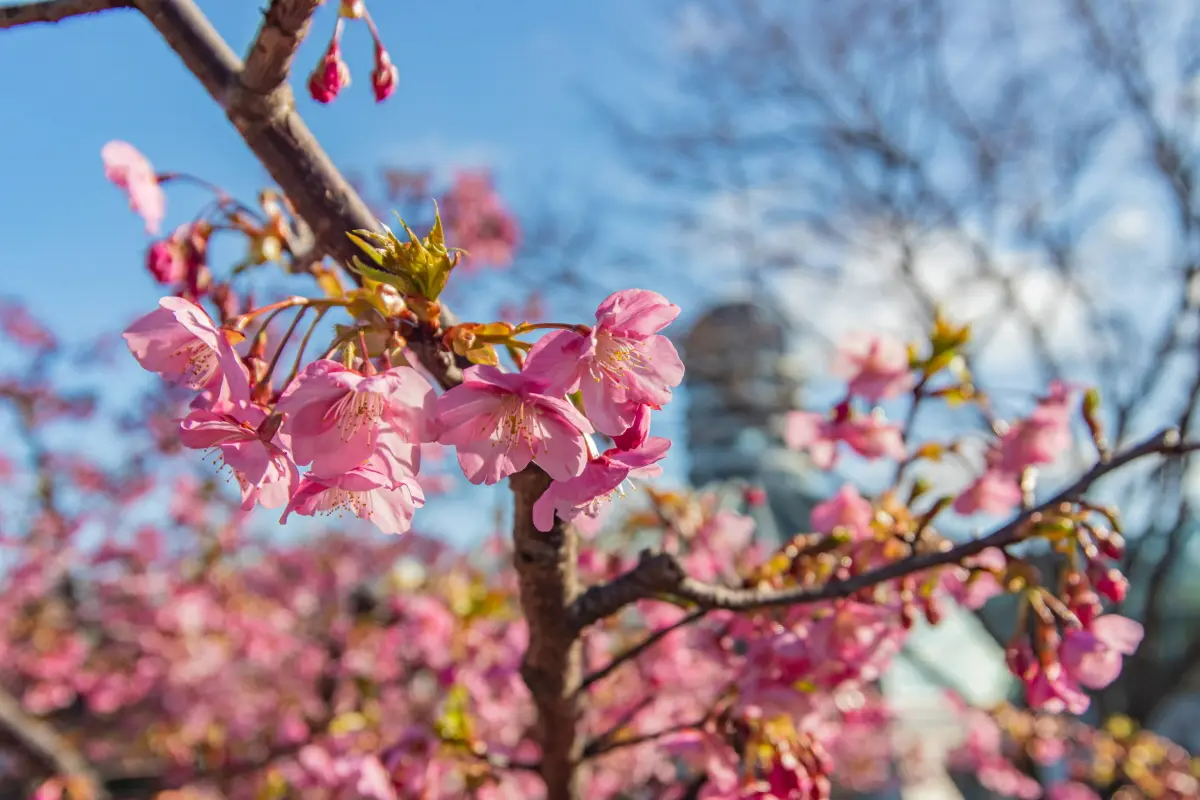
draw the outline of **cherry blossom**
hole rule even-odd
[[[595,325],[587,336],[571,331],[555,331],[543,337],[530,352],[524,369],[527,373],[548,383],[553,393],[581,390],[587,415],[599,432],[611,435],[622,434],[633,425],[643,405],[660,408],[671,400],[672,390],[682,381],[683,365],[671,341],[658,333],[678,316],[679,308],[657,293],[644,290],[627,290],[610,295],[597,309]]]
[[[158,234],[165,212],[165,197],[155,172],[149,161],[137,149],[127,142],[114,140],[105,144],[101,151],[106,178],[128,193],[132,209],[145,220],[147,234]]]
[[[182,384],[192,389],[214,393],[215,400],[248,400],[248,372],[233,349],[227,332],[218,328],[204,310],[194,302],[178,297],[164,297],[159,302],[159,308],[136,321],[126,329],[123,336],[132,354],[145,369],[159,374],[169,381]]]
[[[216,450],[223,464],[231,469],[242,491],[244,509],[248,510],[258,504],[270,509],[285,505],[296,487],[298,476],[295,463],[275,440],[278,418],[271,422],[265,412],[253,406],[241,404],[232,407],[225,413],[202,409],[193,410],[180,424],[180,440],[186,447]]]
[[[321,477],[309,472],[301,481],[280,519],[283,524],[292,513],[308,516],[346,512],[372,523],[384,533],[399,534],[409,531],[415,509],[424,505],[424,494],[415,479],[403,477],[397,481],[366,463],[332,477]]]
[[[398,367],[373,375],[365,375],[328,359],[321,359],[308,365],[285,390],[277,404],[278,411],[286,415],[282,433],[290,440],[296,462],[302,465],[311,464],[315,473],[332,476],[350,470],[362,464],[376,452],[381,436],[398,435],[405,445],[416,446],[436,437],[436,397],[428,381],[410,367]],[[418,449],[410,456],[414,463],[420,462]]]
[[[637,449],[625,450],[613,447],[588,462],[580,475],[564,481],[554,481],[535,503],[532,518],[538,530],[551,531],[556,514],[562,520],[570,522],[580,515],[596,516],[599,505],[616,494],[624,495],[623,485],[632,478],[651,478],[661,474],[662,468],[656,463],[664,458],[671,444],[669,440],[659,437],[649,437]]]
[[[584,436],[593,432],[590,422],[567,401],[547,394],[547,385],[522,373],[505,373],[494,367],[479,365],[466,370],[462,384],[447,391],[439,400],[437,409],[443,431],[437,441],[456,447],[459,463],[471,483],[492,485],[534,462],[556,480],[565,481],[581,474],[588,460],[588,445]]]
[[[847,337],[839,344],[831,370],[834,375],[848,380],[848,392],[871,401],[880,401],[896,397],[911,389],[913,382],[907,347],[901,342],[881,336],[859,333]]]

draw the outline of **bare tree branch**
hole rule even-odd
[[[270,95],[284,85],[290,72],[296,50],[307,33],[313,15],[321,4],[321,0],[274,0],[266,11],[264,21],[247,55],[242,73],[242,83],[249,92],[262,96]]]
[[[817,588],[797,587],[782,589],[736,588],[705,583],[688,577],[674,554],[644,552],[638,566],[609,582],[591,587],[576,600],[571,610],[571,619],[576,630],[581,630],[636,601],[662,596],[690,602],[702,607],[740,611],[804,604],[846,597],[871,586],[931,568],[955,563],[992,547],[1003,547],[1019,541],[1024,534],[1027,525],[1061,504],[1077,500],[1100,478],[1132,462],[1151,455],[1181,456],[1200,448],[1200,443],[1182,443],[1174,429],[1168,429],[1095,465],[1075,482],[1035,508],[1024,511],[1010,522],[988,535],[939,552],[916,555],[841,581],[833,581]]]
[[[6,691],[0,689],[0,727],[48,769],[53,775],[72,778],[86,783],[90,796],[98,800],[109,800],[111,796],[96,771],[73,744],[60,735],[51,724],[26,714],[18,700]]]
[[[72,17],[92,14],[109,10],[135,7],[132,0],[43,0],[39,2],[34,2],[0,6],[0,30],[31,24],[44,23],[56,23]]]

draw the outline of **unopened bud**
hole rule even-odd
[[[335,36],[324,56],[309,77],[308,88],[313,99],[319,103],[326,104],[332,101],[342,89],[350,85],[350,75],[348,66],[341,57],[339,44]]]
[[[1125,576],[1118,570],[1114,568],[1103,570],[1098,569],[1091,575],[1093,587],[1097,593],[1115,603],[1120,603],[1124,601],[1128,591],[1129,583]]]
[[[1100,551],[1103,555],[1113,560],[1119,560],[1123,558],[1125,550],[1123,537],[1118,534],[1109,532],[1105,537],[1097,537],[1097,544]]]
[[[392,61],[386,50],[378,44],[375,50],[375,68],[372,74],[372,84],[375,96],[377,102],[382,102],[392,95],[397,85],[399,78],[398,69]]]

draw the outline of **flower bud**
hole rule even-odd
[[[350,73],[347,65],[341,57],[339,44],[336,35],[322,59],[309,77],[308,86],[311,95],[315,101],[324,104],[331,102],[341,90],[350,84]]]
[[[186,276],[187,265],[183,257],[179,243],[172,238],[156,241],[149,248],[147,254],[147,268],[156,281],[162,284],[168,285],[182,282]]]
[[[1129,583],[1125,576],[1116,568],[1088,570],[1094,574],[1090,575],[1095,591],[1115,603],[1123,603],[1128,591]]]
[[[377,44],[375,51],[375,68],[372,74],[372,85],[377,102],[382,102],[393,94],[399,79],[398,69],[391,60],[387,52],[382,46]]]

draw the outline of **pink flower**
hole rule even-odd
[[[301,482],[280,518],[281,525],[293,512],[303,516],[328,515],[338,512],[348,512],[377,526],[383,533],[400,534],[410,530],[415,509],[424,505],[424,494],[415,479],[401,476],[397,479],[389,476],[369,464],[364,464],[332,477],[321,477],[309,472]]]
[[[399,79],[398,69],[391,60],[389,55],[381,45],[377,44],[375,50],[375,66],[372,76],[372,87],[377,102],[382,102],[393,94]]]
[[[625,432],[612,437],[615,448],[623,450],[632,450],[642,446],[648,436],[650,425],[650,417],[651,407],[647,405],[640,405],[635,413],[633,422]]]
[[[732,797],[739,787],[740,781],[738,753],[724,740],[714,733],[707,730],[692,730],[675,734],[664,740],[661,745],[664,752],[680,759],[693,769],[708,776],[709,797]]]
[[[142,317],[127,328],[123,335],[132,354],[143,368],[161,375],[170,382],[181,383],[193,389],[214,392],[217,400],[243,401],[249,399],[249,374],[234,350],[225,331],[218,328],[199,305],[183,298],[165,297],[159,301],[160,308]]]
[[[897,425],[887,423],[880,414],[852,417],[848,407],[838,407],[832,417],[815,412],[795,411],[789,413],[785,421],[784,440],[789,447],[808,452],[815,466],[824,470],[832,469],[838,459],[837,444],[842,441],[866,459],[872,460],[884,457],[900,461],[907,456],[901,432]]]
[[[531,379],[525,373],[511,374],[492,366],[476,365],[465,370],[463,383],[445,392],[437,404],[443,432],[437,441],[456,447],[459,464],[471,483],[492,485],[534,462],[555,480],[565,481],[581,474],[588,460],[588,446],[584,435],[592,433],[591,424],[572,404],[562,398],[547,396],[545,384]]]
[[[104,145],[101,154],[107,179],[128,192],[132,209],[145,220],[147,234],[158,234],[165,211],[165,196],[152,165],[139,151],[127,142],[114,140]]]
[[[1135,621],[1116,614],[1098,616],[1087,629],[1067,629],[1059,650],[1059,657],[1067,674],[1084,686],[1094,689],[1101,689],[1112,683],[1120,674],[1123,656],[1133,654],[1140,643],[1144,633],[1142,625]]]
[[[427,380],[410,367],[400,366],[369,377],[329,359],[321,359],[306,366],[280,397],[276,409],[287,414],[282,432],[290,441],[296,462],[302,465],[311,463],[314,472],[327,477],[348,471],[362,464],[376,452],[380,439],[394,433],[402,439],[404,447],[414,448],[407,455],[415,465],[419,463],[419,443],[434,439],[436,395]]]
[[[185,446],[196,449],[215,449],[223,463],[232,470],[242,492],[244,510],[250,510],[257,503],[267,508],[277,508],[285,504],[296,487],[298,477],[295,465],[279,445],[273,442],[279,419],[270,424],[265,412],[254,406],[242,404],[230,408],[230,413],[220,413],[203,409],[193,410],[180,424],[180,440]]]
[[[468,251],[464,262],[467,268],[475,265],[510,266],[521,238],[519,223],[494,188],[491,176],[487,171],[466,171],[456,174],[453,183],[441,200],[450,236],[455,244]],[[528,308],[522,318],[528,319],[538,315],[529,312],[537,310]]]
[[[1006,513],[1018,505],[1023,498],[1017,476],[994,469],[988,469],[962,492],[955,500],[954,509],[958,514],[967,515],[981,513],[998,515]]]
[[[553,526],[555,515],[568,523],[581,515],[595,517],[601,504],[616,494],[625,495],[622,486],[629,478],[647,478],[659,476],[663,470],[657,464],[665,455],[671,444],[669,440],[659,437],[649,437],[639,449],[625,450],[613,448],[588,462],[579,476],[563,481],[554,481],[534,504],[533,519],[537,529],[547,533]]]
[[[840,528],[850,533],[854,541],[871,538],[870,525],[875,513],[870,502],[863,498],[853,485],[845,484],[832,498],[816,505],[811,512],[810,519],[811,525],[816,532],[831,533]]]
[[[597,323],[588,336],[571,331],[555,331],[543,337],[530,352],[525,367],[527,373],[548,383],[553,394],[582,390],[586,412],[598,431],[613,436],[623,433],[633,425],[643,404],[659,409],[671,400],[673,388],[682,382],[684,367],[671,341],[658,333],[677,317],[680,309],[657,293],[635,289],[614,293],[601,304],[596,313]]]
[[[1039,401],[1038,405],[1027,419],[1017,421],[1002,435],[990,456],[990,461],[997,470],[1017,475],[1027,466],[1052,463],[1059,454],[1069,448],[1071,443],[1070,424],[1071,404],[1076,390],[1061,381],[1056,381],[1051,384],[1050,394]]]
[[[184,252],[176,238],[177,231],[170,238],[154,242],[147,251],[147,269],[158,283],[169,285],[182,282],[187,274],[187,265]]]
[[[849,380],[848,392],[872,401],[879,401],[895,397],[912,388],[912,378],[907,347],[901,342],[871,334],[854,334],[845,338],[837,351],[832,368],[834,374]]]

